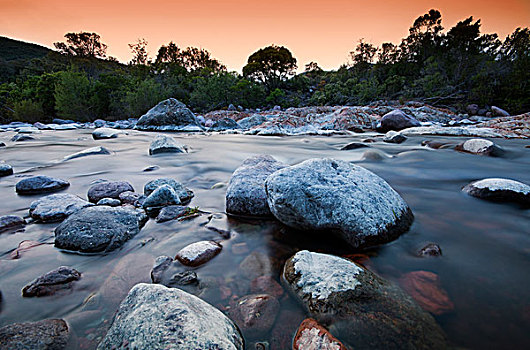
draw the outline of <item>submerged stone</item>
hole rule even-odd
[[[0,177],[8,176],[13,174],[13,169],[9,164],[1,163],[0,164]]]
[[[244,335],[251,338],[255,338],[267,334],[273,326],[280,308],[280,304],[276,298],[267,294],[257,294],[255,295],[248,295],[236,301],[230,312],[230,316],[242,331]]]
[[[17,183],[15,188],[17,193],[22,194],[36,194],[54,192],[58,191],[70,186],[69,182],[64,180],[47,176],[40,175],[22,179]]]
[[[526,206],[530,206],[530,186],[524,183],[510,179],[498,178],[488,178],[482,180],[476,181],[469,184],[462,189],[466,193],[472,196],[486,200],[502,202],[515,202]]]
[[[26,223],[24,219],[20,217],[13,215],[7,215],[5,216],[0,216],[0,233],[7,230],[12,229],[17,229],[23,227]]]
[[[196,267],[203,264],[207,262],[212,259],[221,252],[222,246],[218,243],[214,241],[200,241],[189,245],[180,250],[176,255],[175,259],[182,263],[183,265]]]
[[[18,323],[10,324],[0,328],[0,349],[21,350],[25,349],[38,350],[61,350],[66,348],[69,338],[69,331],[67,323],[61,319],[49,319],[36,322]]]
[[[73,282],[79,280],[81,277],[81,273],[74,269],[66,266],[62,266],[41,276],[31,282],[23,288],[22,293],[23,297],[39,297],[52,295],[61,290],[68,289],[71,287]]]

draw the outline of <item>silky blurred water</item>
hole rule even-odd
[[[435,317],[446,333],[452,346],[474,349],[529,348],[530,338],[530,210],[515,205],[491,203],[467,196],[459,190],[473,180],[488,177],[506,177],[530,183],[530,151],[525,140],[493,140],[508,152],[502,159],[460,153],[450,149],[433,150],[420,145],[426,139],[457,143],[464,139],[435,137],[412,137],[400,146],[379,141],[368,145],[393,157],[380,161],[361,161],[362,155],[368,148],[346,151],[338,150],[345,145],[374,135],[320,137],[312,136],[286,137],[266,137],[235,135],[199,135],[169,134],[192,148],[189,154],[148,155],[149,144],[155,134],[133,131],[116,139],[93,141],[89,130],[47,132],[35,135],[36,141],[10,143],[13,132],[0,133],[0,140],[9,145],[0,149],[0,159],[12,165],[16,175],[0,178],[0,215],[28,216],[29,203],[41,196],[17,196],[13,186],[23,176],[41,174],[67,179],[72,185],[64,191],[85,198],[91,183],[100,179],[129,181],[139,193],[147,181],[161,177],[173,177],[195,192],[195,196],[190,205],[214,214],[208,225],[232,231],[232,239],[226,240],[205,226],[209,216],[205,215],[191,220],[160,223],[150,220],[139,234],[118,250],[105,255],[81,255],[64,252],[53,247],[54,224],[30,224],[21,232],[0,233],[0,290],[3,296],[0,312],[0,326],[15,322],[35,321],[47,318],[65,318],[73,332],[72,348],[93,349],[105,333],[120,302],[133,284],[141,281],[150,282],[149,272],[156,257],[162,255],[174,256],[177,251],[193,242],[209,239],[221,241],[224,250],[209,263],[194,269],[203,284],[212,288],[188,289],[224,311],[230,306],[230,300],[250,293],[238,266],[252,252],[261,252],[271,257],[274,274],[278,279],[283,262],[298,250],[307,249],[342,255],[356,253],[330,237],[309,236],[287,229],[273,220],[257,221],[228,218],[223,214],[226,187],[212,185],[228,182],[232,173],[248,156],[267,153],[291,165],[313,157],[332,157],[362,165],[382,177],[403,196],[414,212],[415,220],[409,232],[393,242],[367,252],[370,257],[369,266],[383,277],[395,281],[408,272],[421,270],[435,272],[455,307],[452,312]],[[70,292],[40,298],[22,298],[21,289],[31,280],[61,265],[73,266],[83,275]],[[305,312],[285,294],[280,300],[282,310],[276,321],[278,328],[289,329],[287,337],[291,336]],[[61,162],[64,156],[95,146],[103,146],[112,151],[112,155],[97,155]],[[19,260],[9,260],[9,255],[23,239],[47,243],[25,252]],[[418,258],[415,252],[429,242],[439,243],[444,256],[436,258]],[[256,339],[246,339],[249,345],[256,340],[269,341],[273,349],[281,337],[279,332]],[[150,172],[141,171],[152,164],[160,167]],[[186,269],[175,267],[176,272]]]

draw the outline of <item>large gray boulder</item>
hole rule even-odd
[[[271,214],[267,201],[267,196],[265,190],[265,181],[268,176],[276,171],[287,167],[287,164],[278,161],[269,155],[259,155],[246,159],[241,165],[233,174],[229,182],[226,194],[226,209],[227,213],[235,215],[252,216],[267,216]]]
[[[31,217],[38,221],[45,222],[54,222],[61,221],[73,213],[85,207],[93,205],[93,204],[86,201],[77,196],[66,193],[62,193],[60,194],[54,194],[43,197],[31,203],[29,210]]]
[[[87,207],[76,212],[63,221],[55,230],[55,246],[59,248],[70,250],[90,253],[94,252],[111,251],[120,247],[128,240],[138,233],[145,216],[133,209],[122,207],[94,206],[92,207]]]
[[[268,204],[274,216],[286,225],[302,230],[320,231],[324,234],[334,233],[356,248],[376,245],[388,242],[396,238],[402,233],[408,230],[413,220],[413,214],[401,196],[383,179],[362,167],[338,160],[325,158],[323,159],[310,159],[294,166],[282,169],[269,176],[265,182]]]
[[[106,349],[119,348],[126,342],[131,349],[174,349],[185,350],[208,349],[231,350],[244,349],[244,341],[237,327],[222,312],[200,299],[177,288],[168,288],[161,285],[140,283],[133,287],[127,296],[122,302],[114,318],[110,329],[97,349]]]
[[[381,132],[386,132],[392,130],[398,131],[407,128],[413,127],[417,127],[421,126],[421,123],[413,117],[409,116],[400,110],[396,109],[384,115],[377,126],[377,130]]]
[[[142,130],[155,130],[178,131],[199,131],[203,129],[195,116],[186,106],[186,105],[174,98],[170,98],[159,103],[140,118],[136,124],[135,129]]]
[[[67,323],[61,319],[49,319],[36,322],[20,323],[10,324],[0,328],[0,348],[7,350],[60,350],[66,348],[69,338],[69,331]]]
[[[68,181],[60,179],[42,175],[38,175],[22,179],[16,184],[15,189],[18,194],[36,194],[54,192],[59,191],[69,186],[70,184]]]
[[[446,349],[446,342],[444,334],[431,315],[424,311],[402,290],[398,286],[383,279],[361,266],[351,261],[334,256],[306,251],[300,251],[287,260],[283,270],[282,279],[288,290],[306,309],[313,318],[325,324],[331,324],[329,330],[342,341],[355,349]]]

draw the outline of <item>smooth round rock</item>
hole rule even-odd
[[[208,130],[209,131],[223,131],[228,130],[239,129],[241,128],[238,123],[234,120],[226,117],[216,121]]]
[[[199,122],[195,116],[186,106],[186,105],[174,98],[170,98],[159,103],[139,119],[135,126],[135,129],[142,130],[156,130],[179,131],[201,131],[202,129]]]
[[[120,247],[128,240],[139,232],[140,228],[140,222],[145,218],[135,210],[123,207],[94,206],[84,208],[71,215],[58,226],[55,230],[55,246],[62,249],[85,252],[94,252],[111,251]]]
[[[116,138],[121,134],[123,134],[123,131],[115,130],[117,129],[107,128],[102,127],[96,129],[92,132],[92,136],[94,140],[107,139]]]
[[[174,188],[167,184],[160,186],[150,193],[147,197],[142,204],[144,208],[155,207],[162,207],[172,205],[180,205],[181,203],[178,193],[174,189]]]
[[[175,259],[182,263],[183,265],[196,267],[203,264],[207,262],[212,259],[222,251],[222,247],[219,243],[212,241],[200,241],[189,245],[180,250],[176,255]]]
[[[121,205],[121,201],[120,199],[108,198],[103,198],[96,203],[101,206],[101,205],[106,206],[116,207]]]
[[[257,294],[253,295],[248,295],[237,300],[230,311],[230,317],[238,326],[246,337],[254,338],[265,335],[273,326],[280,308],[279,301],[273,296],[266,294]]]
[[[115,348],[121,348],[124,343],[128,343],[130,348],[141,349],[173,349],[186,350],[209,349],[244,350],[244,341],[237,327],[222,312],[200,299],[177,288],[168,288],[161,285],[140,283],[134,286],[122,302],[104,339],[98,346],[97,350],[105,350]]]
[[[47,176],[39,175],[22,179],[16,184],[15,189],[18,194],[36,194],[54,192],[59,191],[71,185],[69,182],[64,180]]]
[[[455,149],[458,151],[475,154],[482,155],[496,156],[500,156],[505,152],[501,148],[491,141],[485,139],[481,139],[475,138],[477,139],[470,139],[456,146]]]
[[[150,145],[149,150],[149,154],[152,155],[164,153],[187,153],[187,148],[186,146],[175,141],[173,137],[171,137],[164,135],[157,135]]]
[[[403,135],[398,132],[391,130],[392,131],[388,131],[383,138],[383,141],[387,143],[392,143],[399,144],[407,140],[407,137]]]
[[[7,350],[61,350],[66,348],[69,338],[69,331],[67,323],[61,319],[49,319],[36,322],[18,323],[10,324],[0,328],[0,348]]]
[[[5,216],[0,216],[0,233],[7,230],[15,228],[19,228],[25,226],[26,223],[24,219],[20,217],[13,215],[7,215]]]
[[[62,266],[45,274],[32,281],[22,289],[22,293],[23,297],[39,297],[52,295],[61,290],[67,289],[71,287],[73,282],[79,280],[81,277],[81,273],[74,269],[66,266]]]
[[[146,183],[144,187],[144,195],[148,196],[159,187],[165,185],[169,185],[175,190],[178,195],[181,202],[184,203],[188,202],[192,199],[194,195],[192,191],[185,187],[179,182],[171,178],[157,178],[159,179],[152,180]]]
[[[294,166],[282,169],[269,176],[265,183],[269,207],[276,218],[286,225],[301,230],[320,231],[323,235],[334,233],[355,248],[371,246],[389,242],[408,230],[413,220],[412,212],[401,196],[383,179],[364,168],[342,161],[325,158],[323,159],[310,159]]]
[[[94,205],[92,203],[88,202],[77,196],[67,193],[62,193],[60,194],[54,194],[43,197],[31,203],[29,210],[31,217],[38,221],[45,222],[56,222],[61,221],[73,213],[85,207]]]
[[[278,161],[269,155],[260,155],[246,159],[242,164],[233,174],[228,185],[226,195],[226,212],[233,215],[254,216],[267,216],[272,215],[267,202],[267,195],[265,189],[265,181],[267,177],[276,171],[284,168],[288,165]]]
[[[476,181],[469,184],[462,189],[466,193],[472,196],[486,200],[502,202],[515,202],[524,205],[530,205],[530,186],[524,183],[510,179],[498,178],[488,178],[482,180]]]
[[[421,123],[413,117],[409,116],[400,110],[396,109],[384,115],[378,125],[377,130],[381,132],[386,132],[392,130],[398,131],[406,128],[413,127],[421,126]]]
[[[13,169],[9,164],[1,163],[0,164],[0,177],[8,176],[14,174]]]
[[[89,202],[96,203],[101,199],[108,198],[119,199],[120,194],[127,191],[134,192],[134,189],[130,183],[123,181],[117,181],[113,182],[104,182],[96,184],[90,187],[87,194]]]
[[[426,246],[419,250],[418,255],[423,257],[434,256],[440,256],[442,255],[442,251],[439,245],[434,243],[430,243],[426,245]]]

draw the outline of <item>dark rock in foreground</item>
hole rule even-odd
[[[39,297],[52,295],[61,290],[68,289],[72,286],[73,282],[79,280],[81,277],[81,273],[74,269],[66,266],[62,266],[41,276],[31,282],[23,288],[22,293],[23,297]]]
[[[179,143],[172,137],[164,135],[157,135],[150,145],[149,150],[149,154],[152,155],[164,153],[187,153],[187,147],[184,145]]]
[[[0,328],[0,348],[7,350],[58,350],[65,349],[67,345],[69,337],[69,330],[65,321],[61,319],[48,319],[36,322],[18,323],[11,324]]]
[[[162,280],[163,275],[165,271],[173,263],[173,259],[171,257],[167,256],[160,256],[156,258],[156,259],[150,274],[151,275],[151,279],[153,283],[160,283]]]
[[[15,188],[17,193],[22,194],[36,194],[54,192],[61,190],[69,186],[70,184],[69,182],[61,179],[44,176],[40,175],[22,179],[17,183]]]
[[[136,124],[135,129],[144,130],[189,131],[201,131],[202,127],[193,113],[182,103],[174,98],[170,98],[159,103],[140,118]]]
[[[502,202],[515,202],[526,206],[530,206],[530,186],[521,182],[509,179],[497,178],[488,178],[482,180],[476,181],[469,184],[462,189],[466,193],[472,196],[486,200]]]
[[[186,350],[207,349],[240,350],[244,349],[244,342],[236,326],[220,311],[198,298],[179,289],[166,287],[155,284],[142,284],[134,286],[120,306],[114,318],[112,325],[104,339],[98,346],[99,350],[119,348],[124,344],[129,344],[138,349],[175,349]]]
[[[8,176],[13,174],[13,169],[9,164],[1,163],[0,164],[0,177]]]
[[[71,215],[55,229],[55,246],[59,248],[76,251],[87,252],[94,252],[111,251],[120,247],[128,240],[134,236],[139,232],[144,216],[137,211],[133,209],[122,207],[92,206],[82,209]]]
[[[26,223],[24,219],[20,217],[13,215],[7,215],[5,216],[1,216],[0,219],[0,233],[2,232],[10,229],[23,227]]]
[[[38,221],[47,222],[54,222],[61,221],[73,213],[85,207],[93,205],[93,204],[86,201],[77,196],[66,193],[54,194],[43,197],[31,203],[29,210],[31,217]]]
[[[392,130],[398,131],[407,128],[421,126],[421,123],[413,117],[409,116],[400,110],[393,110],[383,116],[380,122],[377,127],[377,130],[381,132],[386,132]]]
[[[179,196],[172,186],[166,184],[160,186],[148,195],[145,199],[142,204],[144,208],[157,207],[161,207],[173,205],[180,205],[181,203]]]
[[[300,251],[286,262],[283,273],[284,282],[296,299],[306,308],[310,315],[323,324],[331,323],[329,330],[351,348],[370,349],[447,349],[445,336],[431,315],[422,310],[408,295],[397,286],[383,279],[351,261],[330,255]]]
[[[96,184],[90,187],[87,194],[89,202],[95,203],[104,198],[110,198],[119,199],[120,194],[127,191],[134,192],[134,189],[130,183],[123,181],[117,181],[113,182],[104,182]]]
[[[413,220],[412,212],[401,196],[380,177],[361,167],[342,161],[325,158],[323,159],[310,159],[294,166],[277,171],[268,177],[265,184],[269,206],[274,216],[283,223],[296,229],[318,231],[324,234],[334,233],[356,248],[376,245],[389,242],[408,230]]]
[[[278,170],[285,168],[287,165],[278,161],[269,155],[260,155],[246,159],[237,170],[233,174],[229,182],[226,195],[226,209],[227,213],[237,215],[260,216],[266,216],[271,215],[265,190],[265,181],[268,176]]]

